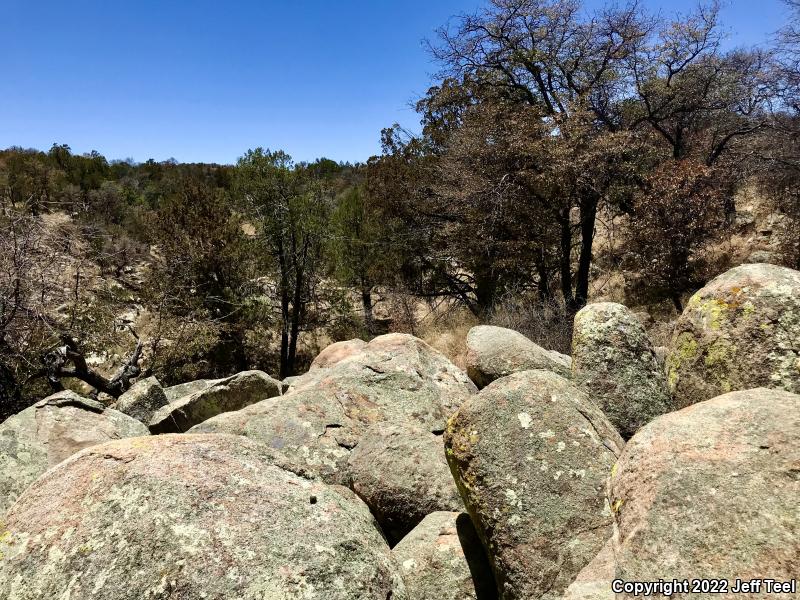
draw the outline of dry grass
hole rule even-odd
[[[444,354],[454,364],[463,370],[466,370],[466,355],[467,351],[466,338],[469,331],[472,327],[480,323],[468,310],[462,309],[451,311],[435,319],[423,323],[419,328],[419,337],[430,345]]]
[[[536,298],[526,295],[509,295],[497,304],[489,321],[490,324],[518,331],[545,349],[553,350],[566,354],[571,354],[572,321],[558,302],[543,303]]]

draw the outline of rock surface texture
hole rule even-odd
[[[624,438],[629,438],[642,426],[655,417],[675,409],[667,387],[666,378],[651,342],[640,320],[623,305],[609,302],[588,304],[575,315],[572,348],[572,377],[576,384],[588,394],[617,428]]]
[[[606,480],[624,444],[613,426],[587,396],[565,379],[550,371],[525,371],[494,382],[465,404],[449,421],[445,437],[448,461],[468,510],[492,561],[500,595],[505,600],[558,599],[577,575],[597,554],[612,534],[612,516],[606,500]]]
[[[350,453],[370,426],[378,422],[407,423],[415,424],[429,432],[442,432],[448,416],[476,392],[474,384],[440,353],[412,335],[390,334],[375,338],[359,353],[340,361],[331,367],[316,369],[294,380],[289,392],[282,398],[263,401],[242,410],[213,418],[194,428],[192,432],[237,434],[259,440],[282,453],[300,467],[316,470],[327,482],[348,485],[347,462]]]
[[[80,396],[70,391],[64,391],[53,395],[9,418],[0,425],[0,516],[16,500],[18,496],[46,470],[82,449],[111,440],[129,437],[148,435],[147,428],[140,422],[100,403]]]
[[[615,570],[616,566],[614,558],[614,538],[608,540],[596,557],[585,567],[581,571],[565,592],[562,600],[616,600],[617,596],[612,590],[612,583],[616,576]]]
[[[310,370],[332,367],[337,363],[364,350],[368,343],[360,339],[353,339],[334,343],[328,346],[315,358],[310,366]]]
[[[764,387],[800,392],[800,272],[783,267],[766,264],[746,264],[732,269],[714,279],[691,298],[676,325],[667,364],[669,387],[679,406],[683,407],[732,391]]]
[[[188,395],[184,395],[157,411],[150,423],[150,431],[155,434],[183,432],[219,414],[238,410],[265,399],[281,395],[283,387],[281,382],[272,378],[264,372],[255,370],[242,372],[228,378],[215,381]]]
[[[116,403],[116,409],[123,413],[135,418],[145,424],[149,424],[157,411],[163,407],[168,405],[169,401],[157,378],[149,377],[138,381],[128,390],[120,396]]]
[[[691,578],[718,578],[729,579],[772,578],[785,581],[800,574],[800,502],[800,395],[762,388],[726,394],[661,417],[644,427],[629,441],[614,471],[610,486],[610,497],[619,536],[615,542],[616,576],[627,581],[650,581]],[[695,599],[721,597],[713,594],[698,593],[681,596]],[[762,593],[751,597],[794,597],[789,595],[770,596]]]
[[[442,437],[433,434],[417,426],[405,424],[378,423],[369,428],[349,457],[348,468],[351,488],[367,503],[391,544],[398,542],[428,514],[438,511],[463,511],[464,507],[446,462]]]
[[[497,379],[518,372],[535,369],[549,370],[565,377],[570,377],[569,357],[542,348],[520,333],[506,328],[484,325],[471,328],[467,336],[467,373],[480,389]]]
[[[268,448],[241,437],[169,435],[123,440],[84,450],[38,480],[8,513],[0,539],[0,597],[9,600],[73,599],[138,600],[145,598],[226,600],[231,599],[314,598],[340,600],[405,600],[407,596],[395,562],[368,509],[352,492],[299,476],[272,464]]]
[[[430,514],[394,548],[392,552],[401,571],[409,597],[413,600],[496,600],[498,596],[488,560],[468,514],[456,512],[435,512]]]
[[[164,388],[165,395],[170,403],[174,402],[182,397],[187,396],[207,388],[223,380],[200,379],[182,383]]]

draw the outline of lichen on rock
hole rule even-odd
[[[723,393],[762,386],[800,393],[800,272],[771,264],[745,264],[730,270],[714,279],[691,298],[675,327],[670,353],[667,359],[668,384],[678,406],[682,407],[711,398]]]
[[[657,416],[673,410],[675,406],[669,394],[665,375],[654,348],[640,320],[623,305],[609,302],[588,304],[575,315],[572,348],[572,378],[598,405],[625,438],[629,438],[642,426]]]
[[[466,403],[449,420],[445,436],[447,458],[465,504],[491,559],[501,597],[510,599],[535,598],[558,599],[578,573],[600,550],[611,534],[612,518],[606,499],[606,479],[624,444],[613,426],[587,396],[567,380],[550,371],[525,371],[495,381]]]
[[[267,598],[325,598],[335,600],[403,600],[407,598],[399,570],[367,507],[349,490],[326,485],[313,477],[300,476],[275,464],[269,448],[240,436],[206,435],[168,435],[122,440],[90,448],[67,460],[38,480],[8,512],[0,546],[0,597],[9,600],[71,599],[138,600],[145,598],[167,598],[263,600]]]

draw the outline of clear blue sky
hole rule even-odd
[[[249,147],[283,148],[299,161],[324,156],[337,160],[362,161],[379,152],[379,131],[395,121],[416,130],[418,118],[408,105],[428,88],[434,67],[420,43],[452,15],[480,6],[479,0],[232,0],[225,2],[203,0],[119,2],[115,0],[0,0],[0,38],[3,42],[0,76],[0,148],[16,145],[46,149],[54,142],[69,144],[75,152],[99,151],[109,158],[162,159],[231,163]],[[729,0],[723,14],[733,44],[757,44],[781,26],[787,14],[779,0]],[[669,13],[696,5],[694,0],[645,0],[649,8]],[[602,5],[604,0],[588,0],[589,7]]]

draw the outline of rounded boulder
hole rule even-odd
[[[544,349],[517,331],[496,326],[480,325],[470,329],[467,336],[467,373],[480,389],[499,378],[518,372],[536,369],[550,370],[565,377],[570,375],[569,357]]]
[[[658,416],[675,409],[669,393],[663,368],[659,363],[657,355],[641,321],[626,307],[618,303],[602,302],[587,305],[575,315],[572,348],[572,378],[600,407],[624,438],[629,438],[642,426]]]
[[[696,579],[727,579],[732,587],[736,579],[767,578],[786,581],[800,574],[800,538],[798,534],[800,486],[800,395],[763,388],[730,393],[663,416],[644,427],[627,444],[610,480],[610,499],[619,537],[614,539],[615,576],[626,581],[644,581]],[[685,597],[700,598],[721,597],[705,590]]]
[[[312,362],[309,368],[311,370],[323,368],[328,368],[343,360],[360,352],[367,346],[367,342],[360,339],[352,339],[333,343],[321,351]]]
[[[166,435],[116,441],[82,451],[41,477],[8,512],[0,538],[0,597],[15,600],[55,598],[121,600],[149,598],[184,598],[260,600],[268,598],[327,598],[339,600],[406,598],[404,586],[389,550],[366,506],[352,492],[294,474],[272,463],[269,448],[241,437],[214,435]]]
[[[107,407],[97,401],[82,397],[70,391],[62,391],[46,398],[4,421],[0,426],[0,516],[11,505],[24,490],[49,468],[85,448],[116,439],[149,435],[147,427],[137,420],[118,411]]]
[[[347,484],[347,462],[350,453],[370,426],[382,422],[414,424],[429,432],[442,432],[448,416],[477,391],[471,381],[443,355],[421,340],[406,334],[390,334],[374,338],[362,351],[327,368],[315,369],[295,379],[286,395],[257,403],[242,410],[218,415],[193,428],[192,433],[226,433],[246,436],[263,442],[280,452],[300,467],[314,470],[330,483]]]
[[[414,600],[498,600],[497,591],[489,562],[468,514],[457,512],[435,512],[426,516],[392,551],[400,568],[410,598]]]
[[[585,394],[565,379],[550,371],[525,371],[496,381],[485,388],[450,418],[445,436],[447,458],[463,499],[491,560],[501,598],[509,599],[558,598],[578,574],[598,553],[612,533],[612,517],[606,498],[606,481],[623,444],[615,428]]]
[[[446,462],[442,438],[414,425],[406,424],[378,423],[367,430],[349,457],[348,466],[351,488],[368,504],[391,544],[397,543],[428,514],[438,511],[463,511],[463,504]]]
[[[679,406],[683,407],[733,391],[765,387],[800,393],[800,272],[788,268],[767,264],[745,264],[732,269],[717,277],[692,296],[676,324],[667,363],[667,376],[670,389]]]

